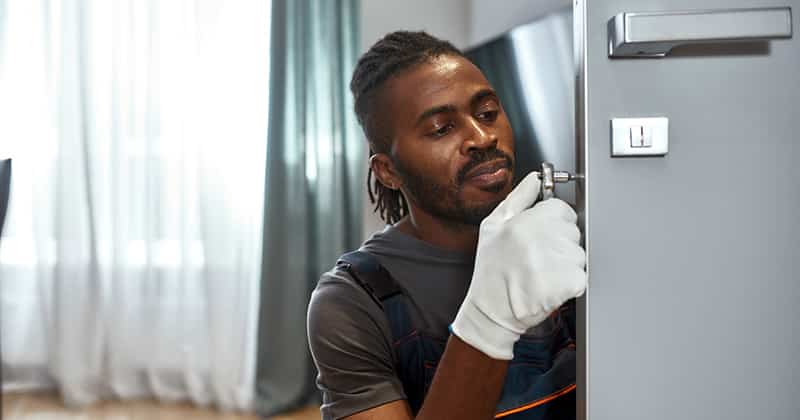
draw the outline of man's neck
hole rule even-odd
[[[477,248],[478,235],[479,227],[461,224],[447,223],[433,217],[421,211],[416,211],[412,210],[409,215],[397,222],[396,227],[401,231],[433,245],[446,249],[467,253],[474,254]]]

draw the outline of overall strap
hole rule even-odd
[[[390,327],[393,339],[395,342],[417,331],[417,324],[409,311],[408,300],[403,290],[390,273],[373,254],[362,251],[354,251],[341,256],[336,266],[348,272],[353,279],[361,286],[381,309],[385,315]]]
[[[391,297],[402,293],[401,289],[389,272],[382,266],[375,256],[369,253],[359,250],[343,254],[337,262],[337,266],[348,272],[351,276],[357,282],[366,290],[379,306],[383,309],[383,301]]]

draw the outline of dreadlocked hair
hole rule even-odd
[[[365,53],[359,58],[350,83],[350,89],[353,95],[355,112],[369,145],[370,158],[377,153],[389,153],[391,144],[391,134],[386,133],[376,116],[378,110],[376,100],[383,84],[392,77],[421,64],[443,55],[451,55],[463,57],[463,53],[449,42],[441,40],[424,32],[397,31],[388,34],[378,41]],[[371,203],[375,205],[375,210],[386,223],[393,224],[409,213],[407,202],[401,191],[384,186],[369,166],[367,177],[367,187]]]

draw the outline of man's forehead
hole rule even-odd
[[[406,111],[423,109],[433,106],[449,104],[458,105],[458,101],[468,101],[475,92],[491,87],[479,69],[467,59],[455,56],[444,55],[416,66],[411,70],[394,78],[390,83],[390,99],[394,104],[402,106]]]

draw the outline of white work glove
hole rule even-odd
[[[538,173],[533,172],[525,177],[498,207],[481,222],[474,272],[469,290],[451,327],[453,333],[468,344],[492,358],[508,360],[513,359],[513,345],[526,330],[537,325],[568,300],[582,295],[586,287],[585,252],[579,245],[580,232],[576,224],[577,215],[569,205],[560,199],[552,198],[535,204],[540,188]]]

